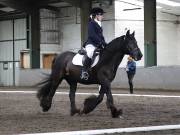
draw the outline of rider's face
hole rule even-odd
[[[97,16],[96,14],[96,18],[98,21],[102,21],[104,17],[103,16],[102,14],[98,14]]]

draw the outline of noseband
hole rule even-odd
[[[139,51],[140,49],[137,47],[133,49],[130,53],[131,54],[133,54]]]

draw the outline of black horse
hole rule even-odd
[[[72,60],[75,55],[75,53],[67,51],[60,54],[53,60],[51,73],[48,78],[44,81],[40,83],[41,87],[37,94],[37,96],[40,101],[40,105],[44,112],[49,110],[51,106],[53,97],[57,88],[64,78],[70,86],[69,96],[71,104],[71,116],[77,113],[82,114],[86,114],[94,110],[98,104],[102,102],[105,93],[107,97],[107,104],[111,111],[112,118],[118,117],[122,114],[122,110],[116,108],[113,101],[113,97],[111,91],[111,83],[115,77],[117,69],[125,54],[132,56],[136,61],[141,59],[142,55],[141,51],[138,47],[137,42],[134,36],[135,33],[130,34],[130,31],[127,31],[126,35],[124,35],[113,40],[109,43],[100,55],[100,59],[96,66],[92,68],[89,72],[89,80],[82,80],[80,77],[82,66],[76,66],[72,64]],[[100,84],[101,88],[98,96],[91,96],[85,100],[83,109],[77,109],[75,102],[75,96],[77,85],[77,83],[86,84]]]

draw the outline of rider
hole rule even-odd
[[[87,56],[84,62],[84,65],[81,76],[81,79],[83,79],[87,80],[89,76],[88,71],[90,68],[92,63],[92,59],[94,52],[97,48],[103,49],[107,44],[106,43],[103,35],[103,31],[101,23],[103,18],[103,14],[105,13],[102,8],[96,7],[92,9],[90,13],[90,20],[88,24],[88,38],[86,43],[85,46],[84,46],[87,53]]]

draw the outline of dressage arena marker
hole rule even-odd
[[[167,130],[171,130],[180,129],[180,125],[163,125],[161,126],[155,126],[139,127],[123,128],[106,129],[92,130],[88,130],[76,131],[60,132],[43,133],[26,134],[20,134],[23,135],[92,135],[105,134],[122,133],[126,133],[141,132],[156,131]]]
[[[111,94],[114,96],[122,96],[137,97],[149,97],[164,98],[180,98],[180,96],[168,95],[145,95],[141,94],[143,95],[139,94]],[[0,93],[13,93],[28,94],[35,94],[38,92],[36,91],[13,91],[15,90],[10,91],[2,90],[4,91],[0,90]],[[76,95],[98,95],[98,93],[83,93],[79,92],[79,94],[77,91]],[[61,95],[69,95],[69,92],[56,92],[56,94]]]

